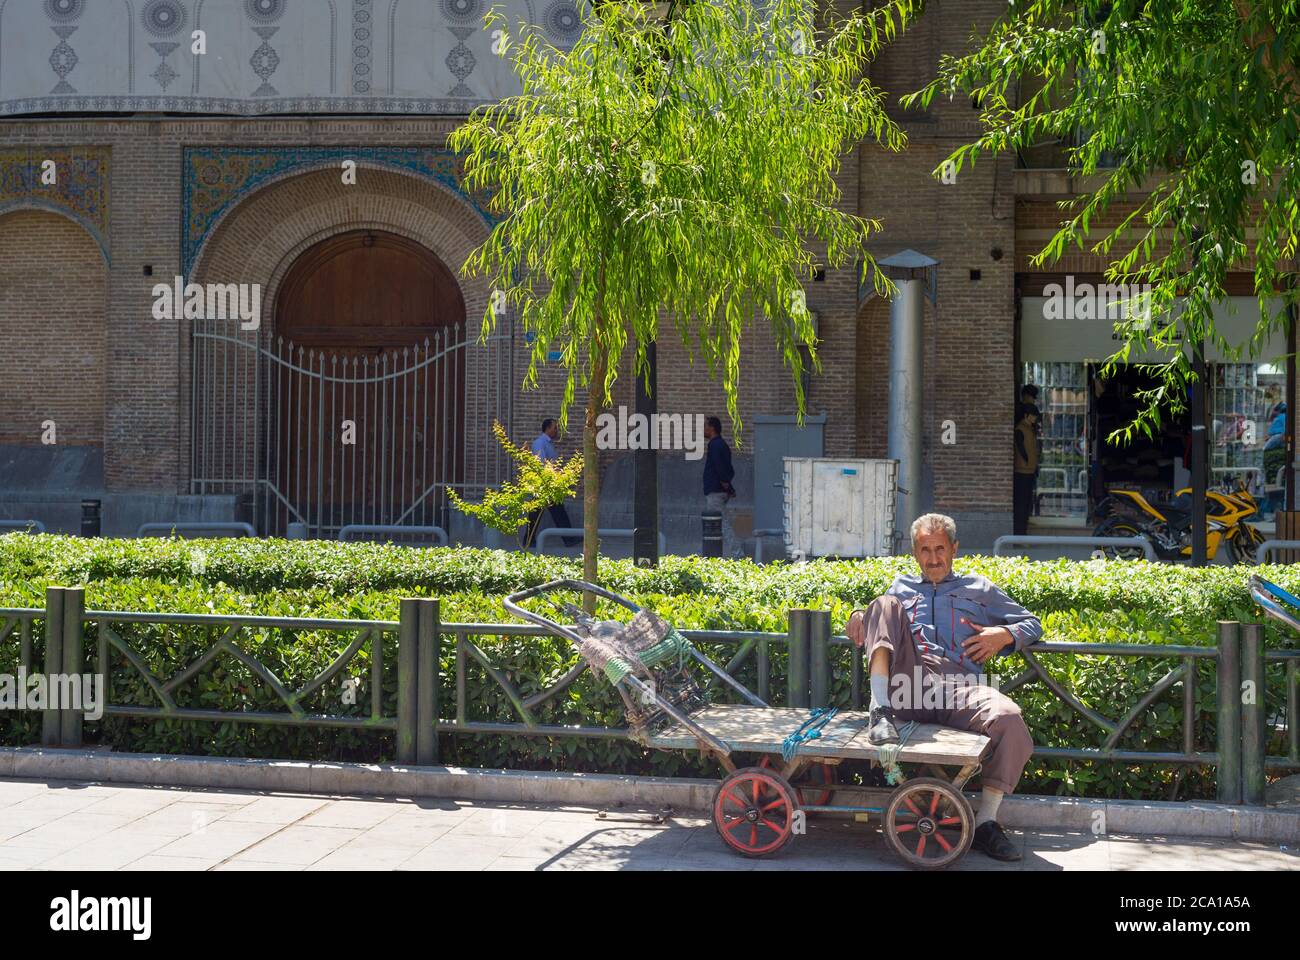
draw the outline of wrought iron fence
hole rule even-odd
[[[487,734],[579,738],[628,738],[626,728],[541,723],[536,710],[566,692],[586,670],[581,660],[543,690],[527,696],[492,660],[476,637],[544,637],[542,628],[523,624],[441,622],[437,600],[405,599],[397,621],[350,620],[98,611],[85,609],[82,589],[49,588],[46,609],[0,609],[0,645],[19,640],[19,663],[30,672],[34,662],[37,622],[43,623],[43,662],[46,673],[80,673],[86,668],[85,637],[89,626],[95,639],[95,667],[104,677],[104,716],[274,724],[300,727],[364,729],[396,733],[397,762],[431,764],[438,760],[437,735]],[[1215,766],[1219,801],[1262,803],[1266,771],[1300,769],[1299,650],[1265,648],[1260,624],[1221,623],[1214,645],[1109,644],[1044,641],[1021,653],[1026,668],[1001,688],[1005,693],[1038,681],[1083,720],[1108,734],[1100,748],[1036,747],[1035,756],[1062,760]],[[832,635],[828,611],[790,610],[787,632],[683,630],[692,643],[735,646],[725,668],[730,676],[752,663],[758,697],[794,707],[842,706],[863,709],[865,659],[846,637]],[[1041,658],[1055,654],[1173,659],[1179,662],[1147,690],[1122,718],[1112,719],[1084,703],[1044,667]],[[344,649],[308,681],[293,688],[238,644],[248,633],[268,630],[329,631],[350,637]],[[180,706],[174,694],[222,655],[240,662],[273,691],[285,711],[237,711]],[[125,624],[209,628],[213,640],[200,656],[163,677],[155,673],[122,633]],[[363,648],[369,653],[370,695],[369,716],[342,716],[305,709],[304,702],[353,663]],[[1118,745],[1153,704],[1181,684],[1182,749],[1171,751],[1121,749]],[[470,719],[469,666],[476,664],[502,692],[517,721],[487,722]],[[1207,659],[1215,663],[1215,742],[1212,750],[1196,742],[1197,664]],[[82,742],[82,714],[72,710],[46,710],[42,718],[42,743],[74,747]],[[115,653],[149,687],[157,706],[113,702],[114,657]],[[454,702],[445,716],[439,705],[439,661],[444,641],[454,654]],[[1267,704],[1265,678],[1270,664],[1285,671],[1285,706]],[[396,710],[384,706],[384,650],[396,652]],[[847,696],[832,696],[832,663],[847,651],[850,672]],[[1286,724],[1287,755],[1268,757],[1269,727]],[[774,644],[783,648],[784,687],[773,685]]]
[[[309,347],[280,338],[262,342],[257,331],[233,331],[222,321],[195,321],[190,390],[191,493],[199,494],[253,494],[259,530],[283,536],[290,523],[304,524],[310,537],[331,538],[347,525],[447,526],[445,490],[452,485],[472,499],[509,477],[509,462],[491,436],[492,419],[512,423],[513,333],[508,329],[477,341],[464,324],[449,326],[421,344],[378,352],[356,348]]]

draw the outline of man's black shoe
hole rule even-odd
[[[981,824],[975,829],[971,847],[998,861],[1017,861],[1021,859],[1021,854],[996,821],[990,820]]]
[[[870,711],[869,716],[867,737],[870,744],[877,745],[899,743],[899,735],[894,722],[893,711],[887,707],[876,707]]]

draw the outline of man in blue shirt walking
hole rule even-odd
[[[553,462],[559,458],[554,442],[559,432],[557,421],[547,417],[542,423],[541,434],[532,442],[531,451],[545,462]],[[529,549],[541,523],[542,510],[538,509],[530,514],[521,539],[521,548]],[[573,526],[563,502],[551,506],[549,510],[554,528],[569,528]],[[582,542],[580,538],[563,537],[564,546],[572,547]]]
[[[849,639],[866,650],[870,672],[871,700],[867,739],[875,745],[900,741],[894,720],[934,723],[982,733],[991,740],[982,765],[982,798],[976,817],[972,847],[1000,860],[1019,860],[1021,855],[995,819],[1003,796],[1013,791],[1034,748],[1018,705],[985,681],[982,668],[992,657],[1028,646],[1042,638],[1041,622],[981,575],[954,575],[951,567],[958,545],[954,520],[939,514],[926,514],[911,526],[912,551],[921,575],[897,577],[887,593],[851,615],[846,630]]]

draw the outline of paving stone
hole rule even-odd
[[[350,841],[309,866],[308,871],[333,870],[391,870],[413,856],[412,846],[386,843],[367,838],[363,835]]]
[[[157,855],[165,857],[206,859],[223,861],[234,856],[280,829],[277,825],[257,823],[237,823],[219,820],[207,824],[201,829],[177,838],[157,851]]]
[[[233,859],[247,859],[262,862],[308,866],[361,835],[361,831],[330,827],[315,827],[294,825],[282,829],[238,854]]]
[[[130,834],[123,830],[118,830],[77,846],[62,853],[43,864],[46,868],[75,870],[92,869],[120,869],[144,856],[151,854],[172,842],[173,838],[167,836]]]
[[[286,824],[295,823],[324,806],[329,802],[322,798],[285,796],[271,796],[260,798],[232,813],[226,815],[223,819],[236,822],[256,822]]]
[[[169,832],[178,837],[189,834],[205,827],[240,809],[240,805],[230,804],[176,802],[136,820],[132,824],[152,832]]]
[[[0,809],[5,808],[34,796],[45,793],[49,788],[43,783],[32,781],[0,781]]]
[[[144,817],[176,802],[176,797],[173,792],[167,789],[130,788],[120,790],[84,808],[85,812],[117,814],[135,818]]]
[[[482,870],[502,855],[511,842],[511,838],[466,836],[458,839],[442,838],[426,846],[410,858],[399,865],[398,870],[453,870],[457,869]]]
[[[264,863],[239,859],[235,859],[220,864],[212,868],[213,872],[246,871],[301,871],[303,867],[296,865],[281,863]]]
[[[26,846],[50,847],[66,850],[114,831],[128,824],[130,819],[119,815],[72,813],[5,840],[6,848]]]
[[[324,805],[300,821],[303,825],[363,829],[373,827],[407,809],[409,805],[400,805],[390,801],[363,801],[337,800]]]
[[[0,848],[0,869],[13,870],[27,870],[54,858],[63,852],[61,848],[46,846],[37,846],[19,847],[6,844]]]
[[[548,816],[546,811],[518,809],[511,809],[503,807],[484,807],[475,810],[462,819],[458,819],[451,831],[458,836],[465,835],[499,837],[521,837],[527,834],[534,828],[546,821]]]
[[[219,859],[188,857],[162,856],[154,854],[145,856],[124,867],[123,871],[204,871],[215,868],[223,861]]]
[[[453,830],[455,823],[445,820],[421,819],[394,816],[363,832],[362,836],[381,845],[405,845],[414,852],[438,840]]]

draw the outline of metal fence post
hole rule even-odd
[[[1216,749],[1218,756],[1217,783],[1217,798],[1220,802],[1237,804],[1241,802],[1241,718],[1240,697],[1240,647],[1239,624],[1234,621],[1218,621]]]
[[[1267,743],[1265,724],[1265,700],[1266,696],[1264,642],[1263,625],[1255,623],[1243,625],[1241,655],[1241,734],[1242,738],[1241,781],[1242,803],[1261,806],[1265,801],[1265,758]]]
[[[829,642],[831,634],[830,612],[826,610],[810,610],[810,626],[809,649],[810,679],[810,707],[827,707],[830,702],[830,682],[831,676],[829,650]]]
[[[418,657],[416,763],[424,765],[434,765],[438,758],[437,732],[436,727],[437,715],[439,672],[440,609],[438,600],[426,599],[417,601],[420,612],[418,638]]]
[[[705,510],[702,514],[702,542],[701,555],[705,557],[723,557],[722,513],[714,510]]]
[[[59,686],[64,695],[70,693],[73,684],[81,685],[81,678],[85,672],[83,623],[84,613],[84,588],[68,588],[63,591],[62,656],[61,671],[64,675]],[[85,702],[88,691],[83,687],[80,692],[82,702],[76,710],[67,703],[61,703],[61,747],[81,747]],[[52,680],[50,684],[51,691],[55,685]]]
[[[801,609],[788,611],[788,657],[787,680],[787,707],[809,707],[809,644],[811,611]]]
[[[56,747],[62,743],[61,717],[59,710],[49,707],[49,679],[62,671],[63,659],[62,651],[64,610],[63,587],[48,587],[46,593],[44,668],[45,677],[46,707],[42,713],[42,725],[41,742],[43,746]]]
[[[418,716],[418,656],[420,601],[414,598],[403,598],[400,602],[398,660],[398,722],[396,734],[396,758],[398,763],[415,763],[416,751]]]

